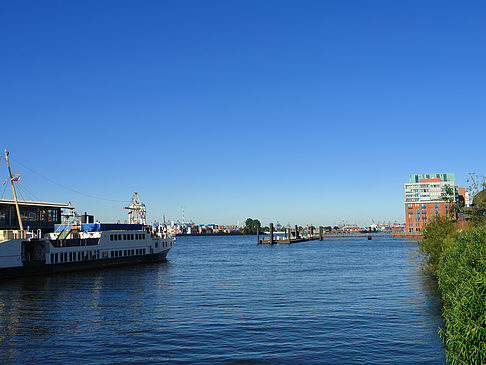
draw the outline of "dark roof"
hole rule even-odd
[[[33,206],[44,207],[53,208],[70,209],[74,209],[74,207],[69,204],[56,203],[52,202],[38,201],[28,201],[18,200],[18,204],[21,206]],[[10,205],[14,205],[15,201],[14,200],[6,199],[0,199],[0,206],[1,204]]]

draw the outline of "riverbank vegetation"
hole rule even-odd
[[[246,235],[253,235],[257,234],[257,230],[259,232],[268,231],[268,230],[267,226],[262,228],[260,221],[257,219],[248,218],[245,222],[245,226],[241,229],[241,232]]]
[[[420,243],[420,250],[424,255],[424,271],[436,277],[442,295],[444,328],[440,330],[440,335],[446,345],[447,359],[451,364],[486,364],[486,215],[484,210],[486,199],[482,200],[485,195],[484,191],[476,195],[473,206],[466,213],[471,217],[469,221],[470,228],[462,231],[458,230],[457,222],[453,219],[444,217],[438,217],[425,227],[423,239]]]

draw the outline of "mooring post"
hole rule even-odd
[[[299,226],[295,225],[295,238],[298,239],[299,237],[298,227]]]
[[[274,243],[273,236],[274,230],[273,223],[271,223],[269,224],[270,230],[270,243],[272,244]]]
[[[323,239],[323,227],[321,226],[319,226],[319,238],[321,242]]]
[[[257,227],[257,233],[256,231],[257,237],[257,244],[260,244],[259,235],[259,230]]]
[[[310,228],[310,232],[311,238],[313,238],[314,230],[314,228],[311,224]]]

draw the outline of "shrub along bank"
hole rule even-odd
[[[445,343],[447,352],[447,360],[453,364],[486,364],[486,227],[482,226],[459,232],[454,231],[454,222],[440,217],[431,223],[424,232],[424,238],[420,244],[420,249],[426,258],[425,271],[433,274],[437,277],[443,301],[443,309],[444,329],[440,330],[440,334]]]

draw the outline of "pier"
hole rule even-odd
[[[293,228],[287,228],[283,231],[275,231],[273,223],[270,223],[269,228],[268,237],[260,237],[261,233],[257,231],[257,244],[289,244],[317,240],[321,241],[326,238],[346,238],[363,237],[371,240],[374,237],[408,238],[416,240],[423,238],[422,234],[413,233],[413,234],[402,232],[369,232],[365,233],[345,232],[329,232],[325,231],[323,226],[318,226],[318,231],[316,234],[312,226],[309,233],[304,233],[300,232],[297,225]]]
[[[262,238],[260,241],[260,235],[257,231],[257,244],[289,244],[293,243],[309,241],[318,239],[322,240],[324,236],[324,228],[321,226],[319,227],[318,234],[314,234],[314,230],[312,226],[310,229],[310,233],[304,234],[300,233],[297,225],[293,228],[287,228],[283,231],[278,232],[274,231],[274,227],[273,223],[270,223],[269,228],[270,228],[269,235],[268,239]]]

